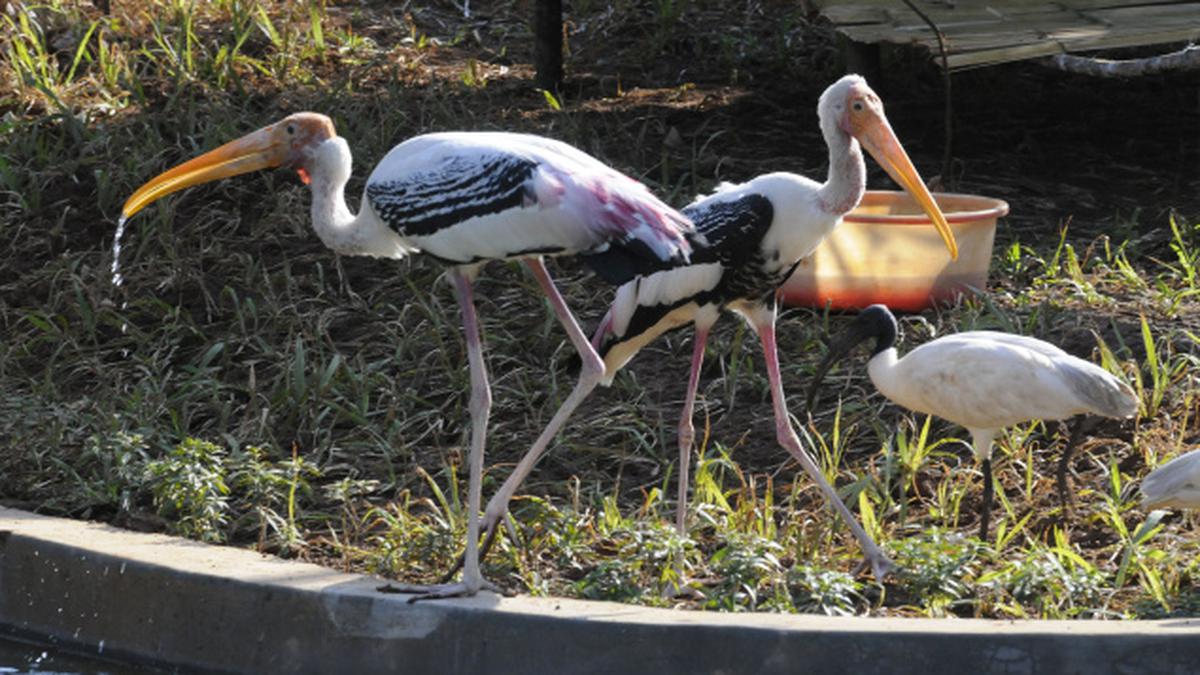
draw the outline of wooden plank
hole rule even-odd
[[[888,8],[856,5],[850,5],[844,6],[836,5],[825,9],[820,10],[820,14],[828,19],[838,27],[845,25],[886,23],[890,21],[890,16]]]
[[[1054,30],[1092,24],[1103,25],[1099,19],[1089,19],[1076,12],[1056,9],[1048,12],[1005,17],[991,16],[952,21],[934,21],[943,34],[952,40],[967,39],[981,35],[1000,35],[1008,33],[1047,33]],[[839,27],[839,32],[852,33],[863,39],[870,35],[881,41],[908,42],[915,40],[936,40],[933,32],[926,23],[913,15],[915,22],[895,22],[888,24],[870,24]]]
[[[887,7],[872,7],[840,6],[821,13],[839,28],[844,26],[862,24],[925,25],[922,19],[900,2],[895,2]],[[1020,16],[1026,12],[1013,12],[1006,8],[980,5],[953,9],[924,7],[922,9],[938,26],[960,23],[1001,21],[1010,16]]]
[[[1120,23],[1135,25],[1144,20],[1154,22],[1164,19],[1171,18],[1181,22],[1186,22],[1196,25],[1200,25],[1200,2],[1191,2],[1182,4],[1162,5],[1151,8],[1143,7],[1119,7],[1086,11],[1085,16],[1094,17],[1116,24]]]
[[[1140,15],[1135,22],[1111,13],[1090,13],[1085,16],[1061,12],[1050,15],[1029,15],[1021,19],[986,23],[941,26],[942,32],[951,42],[970,44],[979,39],[995,39],[1002,42],[1009,36],[1033,35],[1061,39],[1069,39],[1076,34],[1087,37],[1112,30],[1157,32],[1161,27],[1175,27],[1186,31],[1190,28],[1200,29],[1200,21],[1191,22],[1185,19],[1200,16],[1200,3],[1196,3],[1193,15],[1188,7],[1160,15]],[[860,41],[878,41],[934,43],[936,39],[929,27],[924,23],[910,26],[882,25],[845,26],[841,31]]]
[[[966,12],[988,7],[1011,14],[1017,14],[1042,11],[1050,7],[1077,10],[1129,7],[1148,5],[1187,4],[1189,0],[982,0],[914,0],[921,10],[931,15],[936,12]],[[839,12],[852,15],[858,12],[885,11],[898,8],[909,11],[899,0],[855,0],[848,2],[841,0],[813,0],[812,3],[822,15],[828,16]]]
[[[946,34],[949,51],[953,52],[1001,46],[1012,43],[1024,43],[1045,39],[1045,33],[1026,28],[1001,31],[977,31],[972,33]],[[899,44],[911,44],[937,48],[937,38],[929,31],[921,32],[915,31],[901,32],[890,30],[882,31],[874,26],[854,26],[841,31],[858,42],[887,42]]]
[[[947,38],[950,66],[953,70],[1063,53],[1187,41],[1200,38],[1200,2],[1193,0],[1166,1],[1158,0],[1014,0],[1003,2],[984,0],[916,0]],[[817,7],[848,39],[867,44],[882,42],[919,45],[936,54],[937,36],[919,16],[895,0],[856,0],[847,3],[834,0],[816,0]]]
[[[1064,43],[1065,51],[1074,52],[1091,51],[1101,49],[1114,49],[1186,41],[1200,38],[1200,26],[1189,26],[1181,27],[1177,24],[1148,30],[1142,27],[1136,30],[1115,29],[1106,34],[1093,37],[1074,40]]]
[[[1142,29],[1133,30],[1121,29],[1112,30],[1089,37],[1079,37],[1067,40],[1045,39],[1034,43],[969,51],[960,51],[949,56],[948,60],[951,71],[1053,55],[1066,52],[1079,52],[1179,42],[1200,38],[1200,27],[1186,27],[1171,26],[1149,31]]]
[[[1154,5],[1187,4],[1193,0],[1051,0],[1038,3],[1041,7],[1054,6],[1072,10],[1087,10],[1105,8],[1143,6]],[[1008,2],[992,3],[994,5],[1008,7]],[[974,0],[966,0],[967,4]]]
[[[1057,1],[1037,0],[1002,2],[979,0],[961,0],[951,3],[934,0],[917,0],[917,6],[937,23],[979,19],[984,20],[990,17],[1014,17],[1058,11],[1080,12],[1100,9],[1133,8],[1149,5],[1164,5],[1164,0],[1061,0]],[[905,24],[922,23],[921,19],[899,0],[858,0],[849,3],[832,0],[825,0],[815,3],[820,13],[836,25],[848,24],[897,22]],[[1175,0],[1180,4],[1191,4],[1184,0]]]
[[[948,57],[949,68],[953,72],[968,69],[1054,55],[1063,51],[1058,43],[1051,41],[1043,41],[1035,44],[1022,45],[999,49],[992,49],[974,52],[965,52],[957,53]]]
[[[942,29],[951,52],[1001,46],[1011,43],[1023,44],[1043,40],[1050,36],[1077,30],[1105,31],[1108,27],[1099,22],[1082,20],[1065,14],[1054,17],[1007,21],[1001,23],[958,26]],[[928,26],[923,24],[919,26],[896,27],[873,25],[844,27],[841,31],[856,40],[862,42],[884,41],[905,44],[917,44],[936,47],[937,39]]]

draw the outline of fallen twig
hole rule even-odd
[[[1200,70],[1200,46],[1189,45],[1181,50],[1158,56],[1124,60],[1111,60],[1063,54],[1045,58],[1041,62],[1045,65],[1067,72],[1098,77],[1117,78],[1128,78],[1156,74],[1166,72]]]

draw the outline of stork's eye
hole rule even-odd
[[[852,105],[853,110],[858,111],[862,111],[864,107],[863,103],[860,101],[855,101]]]
[[[286,126],[286,132],[290,135],[294,135],[295,131],[295,128],[293,124],[290,124]]]

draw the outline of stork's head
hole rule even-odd
[[[957,259],[958,253],[957,243],[944,216],[891,127],[884,112],[882,101],[861,76],[848,74],[826,89],[818,103],[818,113],[824,133],[843,133],[857,140],[897,183],[915,199],[937,229],[953,259]]]
[[[139,188],[126,202],[122,210],[122,217],[128,218],[152,202],[173,192],[195,185],[245,173],[259,169],[283,167],[296,170],[306,183],[316,149],[324,142],[336,137],[334,125],[328,117],[317,113],[304,112],[290,115],[282,120],[237,139],[162,173]]]

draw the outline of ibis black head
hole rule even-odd
[[[827,372],[837,361],[843,358],[859,344],[873,337],[877,340],[871,353],[872,357],[894,346],[897,333],[896,319],[885,305],[875,304],[866,308],[837,336],[831,341],[826,355],[816,369],[806,400],[809,411],[813,409],[820,383]]]

